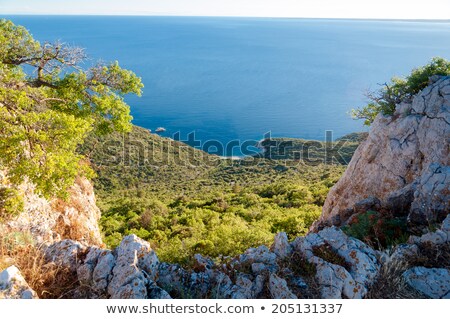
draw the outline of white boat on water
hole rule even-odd
[[[159,127],[154,131],[157,133],[165,132],[167,130],[163,127]]]

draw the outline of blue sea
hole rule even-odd
[[[142,98],[127,97],[134,117],[134,124],[154,130],[158,127],[166,128],[165,137],[180,131],[182,140],[191,132],[195,132],[196,138],[204,142],[211,139],[226,143],[232,140],[260,140],[267,131],[278,137],[293,137],[323,140],[326,130],[332,130],[336,138],[348,133],[365,130],[362,123],[351,119],[347,112],[352,108],[363,105],[367,101],[364,94],[368,90],[375,90],[394,75],[406,75],[413,67],[425,64],[434,56],[450,57],[450,22],[334,20],[248,18],[166,17],[37,16],[8,16],[14,23],[24,25],[40,41],[60,40],[71,45],[84,47],[90,59],[86,64],[92,64],[99,60],[108,61],[118,60],[121,66],[132,70],[142,77],[145,88]]]

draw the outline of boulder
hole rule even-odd
[[[272,298],[275,299],[297,299],[297,297],[294,293],[293,294],[289,288],[285,279],[279,277],[275,274],[271,274],[269,278],[269,290]]]
[[[276,254],[278,258],[282,259],[287,257],[292,253],[292,249],[289,243],[287,235],[284,231],[280,233],[276,234],[274,239],[274,243],[272,247],[272,252]]]
[[[45,255],[48,262],[52,262],[62,267],[69,269],[73,272],[76,272],[78,264],[79,258],[82,252],[87,248],[80,243],[72,240],[62,240],[64,241],[57,242],[49,246],[45,251]]]
[[[315,279],[321,288],[321,294],[322,298],[363,298],[367,292],[367,288],[373,284],[381,267],[379,259],[379,254],[374,250],[359,240],[349,237],[336,227],[331,228],[326,228],[317,233],[310,233],[305,237],[297,238],[293,243],[294,249],[299,253],[305,257],[307,261],[315,265],[316,269]],[[315,256],[315,248],[324,247],[331,250],[331,252],[345,260],[346,265],[339,265],[323,259],[319,256]],[[344,268],[348,265],[349,269]]]
[[[403,277],[408,284],[413,288],[429,298],[438,299],[444,298],[445,299],[450,299],[450,270],[442,268],[435,268],[415,267],[410,269],[403,273]]]
[[[340,299],[344,297],[352,299],[359,299],[363,297],[367,291],[365,287],[355,281],[350,274],[344,267],[330,263],[318,257],[314,256],[308,260],[315,265],[317,271],[315,278],[321,290],[321,297],[325,299]]]
[[[124,238],[117,249],[117,256],[115,265],[112,271],[112,278],[108,288],[108,292],[112,299],[143,299],[147,298],[147,283],[157,276],[158,260],[153,250],[151,250],[149,243],[144,241],[133,235],[129,235]]]
[[[0,299],[38,299],[37,294],[29,286],[17,267],[15,266],[11,266],[6,269],[0,273]]]
[[[240,263],[245,264],[262,263],[268,265],[276,265],[277,255],[274,253],[270,252],[269,248],[265,246],[260,246],[256,248],[250,248],[245,251],[244,254],[240,255],[239,259]]]
[[[378,115],[371,127],[368,138],[358,147],[346,171],[336,185],[332,187],[326,199],[320,219],[311,227],[314,232],[331,225],[341,226],[346,224],[351,216],[370,209],[379,210],[386,209],[396,214],[408,215],[408,227],[418,234],[425,233],[430,223],[440,222],[450,210],[450,194],[448,190],[450,157],[448,143],[444,142],[450,138],[450,77],[434,77],[429,86],[416,95],[410,102],[405,102],[398,106],[393,116]]]

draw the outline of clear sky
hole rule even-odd
[[[178,15],[201,16],[248,16],[271,17],[299,17],[322,18],[370,18],[393,19],[450,19],[450,0],[317,0],[0,0],[0,14],[91,14],[114,15]]]

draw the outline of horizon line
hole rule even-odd
[[[113,14],[91,13],[65,13],[61,14],[57,13],[2,13],[3,16],[70,16],[113,17],[184,17],[207,18],[252,18],[256,19],[260,18],[269,19],[300,19],[323,20],[360,20],[383,21],[415,21],[446,22],[450,22],[450,18],[448,19],[417,18],[383,18],[363,17],[359,18],[351,17],[305,17],[301,16],[297,17],[287,16],[267,16],[223,15],[190,15],[168,14]]]

